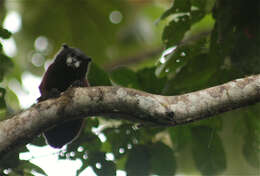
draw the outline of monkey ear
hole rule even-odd
[[[89,62],[93,61],[91,60],[93,59],[87,56],[87,61]]]
[[[62,45],[62,47],[67,49],[68,48],[70,47],[65,43]]]

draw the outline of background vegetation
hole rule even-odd
[[[14,82],[23,90],[23,74],[29,73],[40,77],[63,42],[79,48],[94,59],[89,75],[89,79],[92,86],[105,85],[118,85],[142,90],[152,93],[166,95],[176,95],[217,85],[239,77],[260,73],[260,32],[259,19],[260,3],[256,0],[247,1],[241,0],[177,0],[173,1],[167,0],[127,0],[123,1],[113,0],[108,1],[102,0],[97,1],[83,0],[37,0],[0,0],[0,60],[0,119],[3,120],[19,110],[18,92],[11,88]],[[252,106],[224,114],[220,116],[187,125],[175,127],[151,127],[147,126],[139,128],[129,122],[100,118],[87,118],[86,128],[77,140],[59,153],[59,159],[81,160],[82,164],[81,168],[74,174],[80,174],[86,167],[91,167],[97,175],[107,176],[116,174],[116,170],[125,170],[129,176],[159,175],[164,176],[180,174],[189,175],[258,175],[260,171],[259,167],[260,131],[260,108],[258,104]],[[10,154],[0,161],[0,175],[31,175],[35,172],[45,174],[42,169],[28,161],[19,158],[19,153],[29,151],[25,146]],[[17,12],[21,18],[21,27],[12,34],[2,26],[11,12]],[[16,53],[8,54],[5,50],[5,41],[11,41],[15,44]],[[31,143],[38,146],[45,146],[44,139],[40,136]],[[99,129],[106,139],[101,141],[98,135],[93,131],[94,127]],[[106,154],[112,154],[114,159],[108,159]]]

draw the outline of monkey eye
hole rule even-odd
[[[88,61],[86,62],[91,62],[93,60],[89,57],[88,56],[86,60]]]

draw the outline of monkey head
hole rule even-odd
[[[69,87],[76,81],[81,82],[86,82],[86,76],[88,69],[89,66],[91,62],[91,58],[85,55],[83,52],[76,48],[69,47],[68,45],[64,44],[61,49],[57,54],[54,61],[48,68],[39,87],[40,91],[43,97],[46,93],[48,93],[54,89],[60,92],[64,91]],[[89,85],[84,85],[87,86]]]

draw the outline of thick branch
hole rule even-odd
[[[178,96],[165,96],[155,95],[132,89],[117,87],[99,87],[77,88],[70,89],[64,92],[62,96],[56,99],[52,99],[41,102],[7,120],[0,122],[0,157],[15,146],[28,143],[33,138],[47,128],[64,121],[73,119],[99,115],[107,117],[118,117],[122,119],[126,119],[132,121],[141,121],[145,123],[151,123],[160,125],[173,126],[191,122],[237,108],[246,106],[260,101],[260,74],[242,79],[238,79],[219,86]]]

